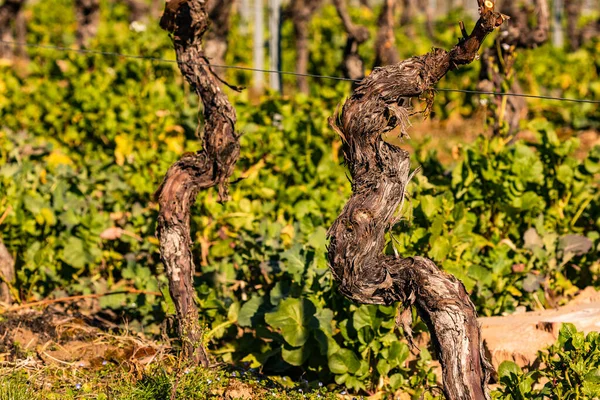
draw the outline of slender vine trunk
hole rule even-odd
[[[377,35],[375,45],[376,57],[374,66],[380,66],[389,65],[398,63],[400,59],[399,56],[395,41],[394,24],[394,16],[396,5],[396,0],[384,0],[383,6],[377,23],[378,27]]]
[[[292,20],[296,43],[297,60],[295,72],[301,75],[297,77],[297,86],[299,91],[308,95],[309,91],[308,80],[306,76],[302,76],[308,73],[309,53],[309,37],[308,26],[313,15],[322,2],[322,0],[292,0],[292,1],[286,13]]]
[[[96,36],[100,20],[100,4],[99,0],[75,0],[75,11],[77,23],[78,25],[76,35],[76,39],[79,47],[87,46],[92,38]]]
[[[348,12],[346,0],[333,0],[337,12],[342,22],[347,36],[347,40],[344,52],[344,60],[342,66],[344,77],[357,81],[361,80],[365,77],[364,62],[358,52],[359,46],[368,40],[370,36],[368,29],[366,27],[354,24]],[[353,83],[353,89],[357,84]]]
[[[482,62],[479,88],[488,91],[519,93],[523,93],[514,71],[514,63],[517,49],[532,49],[545,43],[549,40],[550,24],[550,13],[547,0],[535,0],[533,5],[523,3],[508,1],[503,2],[501,12],[511,18],[510,24],[503,26],[492,47],[486,50],[481,58]],[[496,96],[492,107],[493,131],[495,135],[511,136],[518,132],[520,121],[526,117],[528,112],[527,103],[523,98],[514,96]],[[530,24],[532,19],[536,20],[535,25]]]
[[[471,34],[467,35],[451,50],[434,49],[431,53],[403,61],[397,64],[375,69],[371,75],[364,79],[345,103],[340,114],[330,119],[330,124],[342,137],[344,155],[352,180],[353,194],[328,232],[329,241],[328,258],[333,275],[339,285],[340,292],[356,302],[366,304],[391,304],[400,300],[408,309],[413,303],[428,326],[443,369],[444,392],[448,400],[489,398],[486,386],[491,368],[485,357],[475,309],[462,283],[452,276],[438,269],[431,260],[421,257],[402,258],[383,254],[386,232],[394,225],[396,212],[403,200],[410,177],[410,156],[407,152],[384,141],[381,134],[399,127],[404,134],[407,128],[410,109],[403,99],[414,97],[433,91],[433,87],[449,71],[474,60],[485,37],[504,22],[504,16],[494,11],[494,2],[479,0],[480,16]]]
[[[208,0],[208,12],[211,25],[207,35],[205,47],[205,53],[212,63],[218,65],[225,65],[225,56],[228,46],[228,36],[231,24],[230,23],[234,0]]]
[[[240,153],[238,137],[235,131],[236,114],[226,95],[219,86],[219,82],[209,66],[209,61],[203,50],[202,39],[209,26],[206,0],[173,0],[167,3],[160,23],[162,28],[171,34],[181,72],[202,101],[204,118],[203,150],[185,154],[170,167],[157,193],[160,208],[157,227],[157,234],[160,241],[160,252],[169,280],[169,290],[176,309],[184,356],[195,363],[208,366],[209,358],[202,342],[203,334],[196,305],[193,277],[195,267],[191,251],[190,220],[190,210],[200,190],[218,186],[220,202],[228,200],[228,181]]]
[[[0,7],[0,40],[11,42],[15,41],[15,35],[17,35],[17,41],[21,42],[25,40],[24,33],[19,36],[19,30],[24,28],[25,23],[21,12],[25,3],[25,0],[6,0]],[[23,48],[8,44],[0,44],[0,58],[12,58],[17,53],[25,53]]]

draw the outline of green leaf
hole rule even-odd
[[[572,183],[573,177],[574,174],[572,168],[567,165],[563,164],[557,168],[557,179],[562,183],[566,185],[568,185]]]
[[[307,360],[310,355],[310,346],[304,346],[296,348],[288,348],[285,345],[282,350],[282,356],[283,360],[290,364],[294,366],[301,366]]]
[[[389,360],[392,365],[396,366],[400,366],[408,357],[409,353],[408,345],[402,342],[396,341],[390,346],[389,353]]]
[[[307,244],[317,250],[325,250],[326,248],[327,239],[326,235],[327,231],[324,227],[320,226],[309,236]]]
[[[425,195],[420,198],[420,205],[421,209],[427,218],[430,219],[433,217],[438,209],[439,205],[435,198],[434,197],[429,195]]]
[[[509,377],[513,376],[517,377],[521,375],[522,375],[522,371],[520,367],[515,363],[511,361],[503,361],[498,368],[498,375],[500,378],[505,377]]]
[[[391,367],[387,361],[382,359],[380,359],[377,364],[376,368],[378,372],[381,376],[387,376],[391,368]]]
[[[587,382],[596,384],[600,384],[600,368],[596,368],[585,374],[584,381]]]
[[[585,341],[585,336],[583,332],[575,332],[572,337],[572,343],[574,348],[578,350],[582,349],[584,345]]]
[[[84,247],[84,242],[81,240],[73,236],[72,236],[67,239],[65,246],[64,252],[63,250],[62,260],[66,263],[77,269],[81,269],[90,261],[89,256]]]
[[[437,238],[434,242],[431,248],[428,253],[429,256],[436,261],[443,261],[447,256],[450,252],[452,248],[450,243],[447,238],[442,236]]]
[[[395,391],[399,389],[404,383],[404,377],[400,374],[395,374],[390,377],[390,384],[391,388]]]
[[[377,306],[366,305],[362,305],[353,313],[353,323],[354,327],[357,331],[366,326],[371,327],[376,332],[381,322],[381,319],[377,318]]]
[[[245,327],[252,327],[252,318],[257,312],[259,308],[263,303],[263,298],[258,296],[254,296],[248,301],[242,305],[239,311],[237,321],[240,326]]]
[[[314,318],[316,311],[314,304],[309,300],[305,298],[301,299],[293,298],[289,298],[280,302],[276,310],[270,313],[265,314],[265,321],[272,327],[279,330],[284,339],[290,346],[297,347],[304,345],[308,339],[311,328],[310,321]]]
[[[574,324],[570,323],[564,323],[561,328],[559,332],[559,342],[564,345],[567,341],[573,337],[573,336],[577,331],[577,330]]]
[[[328,358],[328,364],[329,368],[333,373],[338,374],[343,374],[347,372],[354,373],[360,368],[360,361],[353,351],[346,349],[341,349],[339,350]]]

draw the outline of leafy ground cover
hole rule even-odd
[[[156,338],[166,331],[172,308],[154,234],[157,210],[153,195],[169,165],[182,153],[200,147],[195,137],[198,103],[172,64],[35,49],[31,49],[28,64],[0,66],[0,236],[17,261],[18,277],[11,287],[22,304],[46,298],[121,292],[89,301],[85,308],[117,325]],[[358,394],[405,392],[415,398],[436,396],[436,378],[427,347],[413,356],[394,322],[396,307],[356,306],[337,294],[325,260],[325,233],[349,195],[350,187],[339,151],[341,143],[326,121],[347,93],[350,85],[333,81],[313,81],[310,97],[294,94],[292,79],[285,77],[285,97],[271,93],[255,99],[246,92],[230,95],[238,113],[242,155],[231,188],[231,201],[220,206],[214,192],[201,193],[193,212],[194,254],[200,267],[195,281],[209,348],[217,361],[254,368],[266,375],[327,385]],[[388,253],[426,254],[465,283],[481,315],[499,315],[523,308],[530,310],[563,304],[583,286],[600,286],[600,220],[599,199],[600,147],[580,144],[581,132],[597,132],[600,121],[597,105],[530,100],[531,119],[522,123],[523,137],[514,143],[482,135],[468,142],[461,134],[474,122],[485,132],[485,97],[440,91],[432,115],[438,126],[459,120],[453,139],[437,129],[401,145],[414,149],[414,164],[423,166],[410,189],[411,198],[399,212],[403,218],[389,235]],[[600,42],[595,40],[573,54],[545,46],[519,55],[516,70],[526,92],[600,99]],[[168,37],[151,22],[143,32],[130,30],[124,5],[104,1],[101,28],[91,48],[173,59]],[[345,36],[332,6],[326,6],[311,25],[311,72],[339,76]],[[70,0],[32,3],[28,9],[29,42],[71,46],[75,40]],[[235,27],[226,62],[250,67],[250,38]],[[455,72],[442,84],[448,88],[475,88],[479,66],[473,65]],[[420,31],[417,40],[410,40],[397,30],[403,57],[428,51],[433,43]],[[457,14],[436,23],[438,45],[448,47],[455,42]],[[294,70],[294,52],[290,24],[283,24],[283,70]],[[172,389],[177,373],[165,367],[163,383],[159,367],[143,375]],[[353,17],[372,27],[377,14],[358,8]],[[225,75],[234,84],[248,84],[249,74],[232,70]],[[366,60],[374,60],[370,44],[360,46]],[[19,391],[27,379],[16,376],[10,383]],[[417,334],[426,330],[415,315],[414,329]],[[456,144],[432,147],[434,139]],[[206,370],[198,375],[215,381]],[[144,384],[137,380],[124,390]]]

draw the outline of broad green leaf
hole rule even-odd
[[[244,327],[248,327],[252,326],[252,318],[257,312],[259,308],[263,303],[263,298],[258,296],[254,296],[248,301],[242,305],[239,311],[237,321],[240,326]]]
[[[304,346],[296,348],[289,348],[285,345],[282,350],[282,358],[287,362],[292,365],[296,366],[300,366],[307,360],[311,353],[309,346]]]
[[[290,346],[297,347],[303,346],[307,341],[312,328],[310,323],[316,313],[316,309],[313,303],[307,299],[288,298],[281,302],[275,311],[265,314],[265,321],[272,327],[279,330],[284,339]]]
[[[560,343],[564,344],[568,340],[572,338],[573,336],[577,331],[577,330],[574,324],[570,323],[564,323],[561,328],[559,332],[559,339]]]
[[[347,372],[354,373],[360,368],[360,362],[354,352],[348,349],[341,349],[329,357],[328,360],[329,369],[336,374],[343,374]]]
[[[520,367],[515,363],[511,361],[504,361],[499,365],[498,370],[498,375],[500,378],[505,377],[509,377],[513,376],[517,377],[521,375],[522,371]]]

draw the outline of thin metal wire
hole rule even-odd
[[[146,56],[88,49],[81,49],[51,45],[47,45],[32,43],[0,40],[0,43],[9,45],[60,51],[125,58],[177,64],[177,60]],[[570,102],[583,103],[600,104],[600,100],[582,99],[516,93],[506,92],[482,91],[461,89],[435,88],[436,91],[462,93],[520,97],[547,100]],[[186,65],[199,66],[210,66],[214,68],[232,69],[237,70],[296,76],[301,76],[319,79],[326,79],[339,81],[360,82],[360,80],[355,80],[348,78],[324,75],[299,73],[288,71],[271,70],[240,66],[230,65],[219,65],[206,63],[192,62],[187,62]]]

